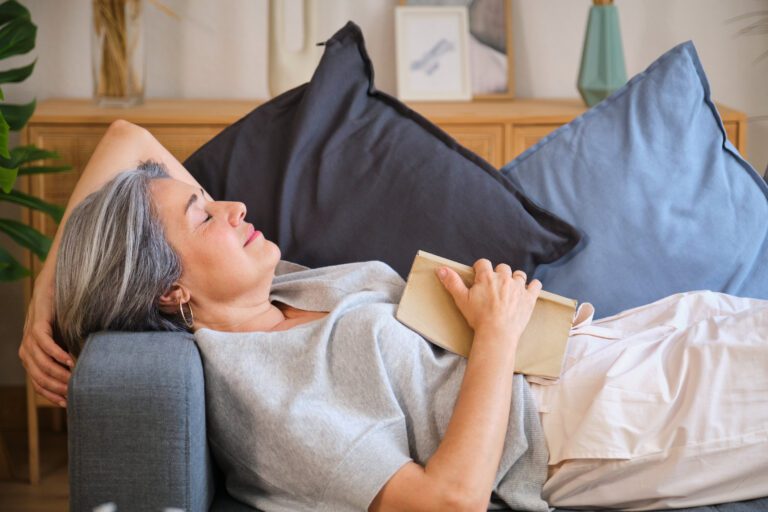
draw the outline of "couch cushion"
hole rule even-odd
[[[565,259],[539,268],[536,275],[550,291],[594,303],[597,317],[606,316],[679,292],[706,289],[757,298],[768,298],[768,186],[727,139],[721,119],[710,97],[710,88],[693,44],[688,42],[671,49],[617,92],[580,117],[557,130],[504,167],[502,173],[538,203],[583,230],[584,238],[580,247]]]
[[[538,264],[557,260],[575,246],[580,234],[571,226],[534,204],[490,165],[398,100],[374,89],[373,66],[367,54],[360,29],[350,22],[327,42],[322,59],[310,83],[290,91],[261,106],[211,140],[185,162],[186,167],[214,197],[243,201],[248,207],[247,219],[282,248],[282,258],[312,267],[368,260],[383,260],[405,277],[419,248],[469,264],[481,257],[507,262],[530,273]]]

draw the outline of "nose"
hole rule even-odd
[[[242,223],[246,213],[247,209],[244,203],[240,202],[227,202],[227,208],[228,220],[232,226],[237,226]]]

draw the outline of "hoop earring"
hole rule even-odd
[[[192,328],[194,324],[194,315],[190,304],[186,303],[189,310],[190,319],[188,320],[184,311],[183,307],[185,303],[180,303],[180,313],[186,326],[189,328]]]

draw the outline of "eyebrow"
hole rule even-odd
[[[197,193],[193,193],[188,200],[185,207],[184,214],[186,215],[188,210],[192,204],[196,202],[198,198]],[[200,189],[201,195],[204,195],[204,192],[202,188]]]

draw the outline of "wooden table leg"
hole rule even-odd
[[[56,407],[51,409],[52,426],[52,430],[58,433],[63,432],[65,423],[66,423],[65,409],[60,407]]]
[[[29,479],[31,484],[38,484],[40,480],[40,463],[39,440],[39,432],[38,415],[36,393],[29,376],[27,376],[27,392],[28,426],[29,467]]]
[[[12,471],[10,459],[5,440],[1,431],[0,433],[0,480],[6,480],[12,478]]]

